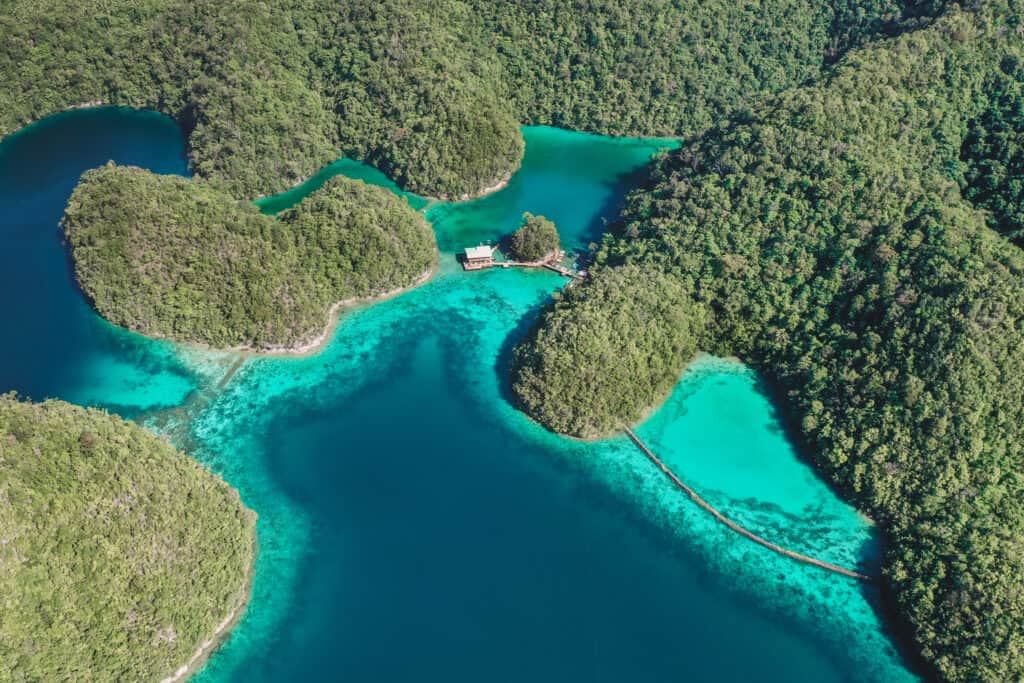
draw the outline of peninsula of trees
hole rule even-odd
[[[928,25],[850,52],[816,84],[791,89],[752,110],[725,120],[658,162],[598,250],[590,279],[558,298],[514,355],[513,388],[526,412],[556,431],[589,437],[613,433],[662,400],[696,349],[743,357],[769,378],[808,454],[851,500],[877,520],[887,536],[883,570],[895,602],[936,677],[950,681],[1009,681],[1024,678],[1024,258],[1020,243],[1024,62],[1024,6],[1013,0],[950,6]]]
[[[0,681],[73,680],[105,682],[158,680],[175,675],[244,606],[255,549],[255,515],[241,503],[236,491],[160,438],[121,418],[55,401],[33,404],[0,395],[0,593],[4,602],[0,622]]]
[[[427,277],[437,259],[433,232],[421,214],[386,189],[338,176],[294,207],[276,217],[264,215],[249,202],[235,201],[205,181],[158,175],[137,168],[109,165],[86,173],[70,199],[63,221],[79,284],[100,314],[115,324],[150,336],[227,348],[286,350],[301,347],[323,337],[332,307],[339,302],[371,297],[413,285]]]
[[[448,199],[467,199],[499,184],[517,168],[523,151],[520,123],[543,123],[614,134],[692,135],[766,95],[811,79],[853,44],[916,24],[920,11],[897,0],[786,0],[738,5],[730,0],[680,4],[651,0],[600,0],[581,6],[573,0],[491,2],[483,0],[299,0],[287,3],[254,3],[248,0],[75,0],[55,9],[29,0],[11,0],[0,15],[0,77],[0,135],[71,105],[105,103],[152,109],[171,115],[185,131],[195,188],[180,181],[143,177],[143,173],[92,175],[72,200],[66,223],[80,283],[100,313],[115,323],[152,336],[206,343],[217,347],[288,348],[314,337],[331,302],[409,284],[427,267],[416,231],[396,207],[384,211],[399,222],[395,235],[417,237],[410,245],[367,243],[383,252],[361,253],[349,240],[338,263],[319,240],[335,238],[332,226],[315,226],[317,209],[308,205],[272,224],[236,202],[290,188],[342,153],[374,164],[407,190]],[[332,193],[334,206],[324,213],[377,214],[383,198],[371,191]],[[318,235],[291,235],[284,229],[300,222]],[[200,238],[219,245],[215,251],[199,247]]]

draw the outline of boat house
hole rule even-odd
[[[492,267],[495,265],[494,258],[494,249],[490,246],[466,247],[463,259],[463,266],[465,270],[474,270]]]

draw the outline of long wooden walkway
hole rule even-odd
[[[800,562],[816,566],[829,571],[845,576],[863,581],[873,581],[870,576],[784,548],[757,535],[731,520],[717,510],[677,477],[644,443],[628,426],[623,430],[640,449],[676,486],[682,490],[699,506],[708,512],[727,527],[754,542],[780,554]]]

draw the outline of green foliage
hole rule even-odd
[[[100,314],[113,323],[151,336],[208,344],[219,348],[248,347],[264,350],[298,345],[318,336],[327,324],[329,307],[339,301],[373,296],[411,285],[435,265],[434,234],[422,216],[389,191],[354,180],[337,178],[277,218],[263,215],[251,203],[233,201],[208,183],[111,165],[87,172],[70,200],[63,221],[79,283]]]
[[[515,169],[523,147],[516,123],[543,123],[608,133],[688,136],[693,142],[658,165],[648,190],[632,197],[616,234],[602,245],[592,280],[568,290],[516,354],[514,387],[525,409],[553,429],[588,436],[609,432],[663,397],[696,347],[742,354],[775,381],[822,469],[883,524],[891,540],[884,570],[926,656],[946,680],[1012,680],[1024,676],[1024,587],[1020,466],[1024,445],[1024,395],[1017,379],[1024,367],[1024,265],[1018,251],[986,228],[987,219],[1012,236],[1019,216],[1019,119],[1009,78],[996,78],[998,67],[1020,57],[1021,11],[1017,0],[970,3],[931,20],[945,2],[767,0],[666,3],[659,0],[439,0],[244,2],[240,0],[10,0],[0,16],[1,131],[79,103],[98,100],[165,111],[183,124],[197,183],[108,168],[86,177],[64,220],[82,286],[105,316],[134,330],[221,345],[287,345],[316,331],[330,301],[408,282],[434,258],[423,225],[370,191],[340,182],[274,221],[226,198],[285,190],[341,152],[377,165],[409,190],[449,197],[471,196]],[[384,284],[390,271],[354,245],[398,248],[391,266],[410,268]],[[850,48],[880,34],[893,37],[844,56]],[[392,217],[402,240],[381,229],[380,215]],[[350,231],[324,224],[328,216],[354,222]]]
[[[559,234],[554,223],[543,216],[535,216],[529,213],[524,213],[522,226],[509,238],[510,255],[515,260],[531,262],[539,260],[556,251],[560,248]]]
[[[765,94],[775,92],[818,76],[823,64],[867,36],[887,30],[901,21],[904,3],[881,0],[818,3],[799,0],[757,0],[740,3],[717,0],[688,3],[667,3],[660,0],[531,0],[506,2],[473,2],[486,28],[493,36],[509,86],[508,92],[521,121],[617,135],[690,135],[702,131],[730,112],[750,106]]]
[[[815,461],[846,494],[880,523],[888,538],[883,570],[901,613],[939,678],[951,681],[1006,681],[1024,678],[1024,430],[1024,343],[1024,253],[989,227],[990,217],[1000,224],[1021,208],[1006,177],[992,172],[989,196],[973,192],[988,159],[1012,165],[1019,152],[1022,119],[1015,113],[1016,92],[999,72],[1024,57],[1024,15],[1017,0],[979,4],[968,12],[952,6],[943,17],[919,29],[851,52],[817,84],[796,88],[707,132],[656,164],[647,188],[632,195],[615,230],[600,247],[592,277],[551,309],[515,356],[527,360],[513,369],[514,389],[529,413],[553,429],[581,435],[607,433],[636,418],[659,395],[642,390],[653,374],[674,372],[694,347],[745,357],[775,384],[793,425]],[[683,319],[672,336],[650,321],[660,318],[659,299],[634,290],[642,285],[615,282],[642,269],[659,291],[667,277],[679,285]],[[599,355],[568,330],[573,320],[618,321],[613,343],[639,364],[630,374],[610,351]],[[605,400],[593,391],[556,393],[565,381],[591,388],[607,367],[623,400]],[[622,302],[605,291],[626,289],[632,310],[624,317]],[[591,384],[580,382],[581,367],[591,368]],[[672,344],[687,351],[672,361]],[[973,179],[962,196],[958,181]],[[652,351],[634,355],[632,345]],[[980,212],[971,199],[993,210]]]
[[[246,598],[248,577],[255,553],[255,515],[242,504],[235,490],[156,436],[117,417],[55,401],[38,404],[23,403],[8,395],[0,397],[0,676],[4,681],[147,681],[172,675]]]
[[[597,436],[621,428],[623,416],[635,421],[643,408],[665,398],[676,382],[684,366],[696,352],[696,338],[703,321],[702,309],[695,305],[680,282],[657,271],[649,274],[641,268],[632,266],[609,270],[589,287],[570,286],[556,301],[528,342],[517,349],[514,360],[515,392],[526,412],[554,430],[583,437]]]
[[[1014,58],[1009,58],[988,87],[991,91],[990,104],[970,126],[970,130],[963,146],[962,159],[967,165],[965,181],[965,196],[977,205],[991,211],[990,225],[1020,244],[1024,244],[1024,64]]]
[[[174,116],[188,136],[188,152],[198,185],[111,175],[75,196],[67,225],[88,225],[89,231],[69,233],[81,285],[101,313],[115,323],[156,336],[227,346],[277,347],[313,336],[330,302],[411,282],[409,266],[425,266],[424,251],[412,245],[407,260],[390,254],[382,260],[349,252],[324,269],[309,261],[331,259],[302,236],[286,237],[280,227],[229,201],[288,189],[342,152],[375,165],[408,190],[454,199],[466,199],[507,178],[524,152],[519,122],[543,123],[621,134],[692,134],[763,96],[817,75],[823,63],[867,36],[901,25],[902,4],[893,0],[845,0],[825,4],[811,0],[760,0],[739,6],[729,0],[681,4],[656,1],[590,0],[582,7],[574,0],[492,2],[444,0],[298,0],[288,3],[254,3],[241,0],[96,0],[10,0],[0,14],[0,78],[0,133],[78,103],[101,102],[154,109]],[[372,204],[352,211],[375,211],[381,200],[370,192],[348,198]],[[381,270],[390,259],[400,261],[394,278]],[[407,219],[395,223],[421,247]],[[306,230],[333,235],[331,227],[315,228],[306,217]],[[164,235],[157,227],[164,222],[176,227]]]
[[[450,198],[471,196],[505,177],[518,166],[523,144],[518,123],[543,123],[617,134],[689,135],[709,127],[728,112],[753,104],[760,96],[816,77],[822,64],[865,37],[899,27],[904,4],[895,0],[769,0],[666,3],[661,0],[512,0],[498,3],[487,0],[296,0],[286,3],[253,3],[246,0],[8,0],[0,17],[1,133],[75,104],[98,101],[159,110],[176,118],[189,136],[189,152],[195,174],[240,198],[282,191],[343,153],[374,163],[408,190]]]

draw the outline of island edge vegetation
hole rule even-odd
[[[508,239],[508,251],[511,258],[518,261],[532,262],[540,260],[555,254],[560,248],[560,240],[558,231],[554,223],[543,216],[536,216],[529,213],[524,213],[521,226]]]
[[[274,216],[263,215],[251,202],[233,200],[205,181],[158,175],[137,168],[110,165],[86,172],[69,201],[62,223],[70,245],[77,281],[98,312],[114,324],[151,336],[226,348],[266,351],[301,350],[323,339],[333,306],[392,292],[424,281],[436,264],[435,236],[423,216],[387,189],[342,177],[335,178],[294,207]]]
[[[470,196],[512,171],[523,149],[517,123],[546,123],[602,132],[684,136],[688,142],[659,162],[596,253],[591,280],[561,294],[514,356],[513,389],[525,411],[555,431],[585,436],[609,434],[664,396],[696,349],[739,354],[766,374],[818,467],[882,526],[888,539],[883,571],[901,615],[937,677],[950,681],[1011,680],[1024,676],[1024,520],[1020,466],[1024,445],[1022,255],[1010,239],[1019,239],[1020,102],[1022,10],[1017,0],[957,3],[704,3],[684,7],[657,2],[429,3],[393,0],[385,3],[294,3],[284,6],[200,2],[78,3],[56,18],[29,2],[16,2],[1,22],[8,39],[0,64],[11,86],[0,98],[0,129],[7,130],[79,102],[100,101],[156,109],[173,115],[187,133],[193,170],[220,204],[286,188],[342,151],[375,164],[409,189],[450,198]],[[569,400],[555,401],[551,387],[578,387]],[[130,191],[111,201],[133,202]],[[106,36],[102,50],[89,36]]]
[[[779,0],[738,3],[721,0],[680,5],[659,0],[525,1],[383,0],[259,2],[244,0],[79,0],[56,7],[28,0],[12,0],[0,15],[0,71],[6,83],[0,94],[0,134],[78,104],[99,102],[156,110],[174,117],[186,134],[193,173],[240,199],[285,191],[343,153],[378,167],[407,190],[444,199],[469,198],[506,177],[518,166],[523,147],[519,124],[540,123],[609,134],[692,135],[710,126],[728,112],[752,104],[761,93],[776,92],[819,75],[822,65],[870,36],[902,30],[932,7],[889,0]]]

